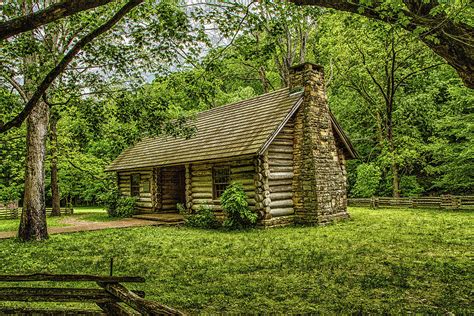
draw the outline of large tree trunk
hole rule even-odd
[[[59,118],[57,113],[52,112],[50,118],[50,152],[51,160],[50,158],[51,168],[51,183],[52,205],[52,209],[51,216],[60,216],[60,196],[58,180],[58,161],[57,156],[58,152],[57,129],[57,123]]]
[[[44,166],[46,149],[45,146],[48,128],[49,110],[48,105],[43,102],[39,102],[37,106],[34,107],[27,120],[27,152],[23,206],[21,219],[18,236],[21,241],[43,240],[48,238],[46,222],[45,193],[45,177]]]

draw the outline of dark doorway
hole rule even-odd
[[[172,167],[164,167],[162,170],[162,212],[177,212],[177,207],[175,206],[179,203],[185,204],[185,170],[184,166],[174,166]]]

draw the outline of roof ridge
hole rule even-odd
[[[288,90],[290,88],[286,87],[284,87],[273,91],[262,94],[246,99],[229,103],[219,106],[213,107],[213,108],[202,111],[196,113],[196,116],[216,110],[220,110],[230,106],[254,100],[255,99],[267,96],[275,93],[279,93],[284,90]]]

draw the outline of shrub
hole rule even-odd
[[[180,213],[185,216],[185,225],[190,227],[201,228],[216,228],[220,227],[220,223],[215,216],[215,215],[211,208],[208,206],[201,205],[195,213],[191,213],[185,210],[185,209],[182,205],[178,204],[177,206]]]
[[[409,197],[414,197],[419,196],[423,193],[424,189],[422,187],[418,182],[416,176],[402,176],[400,180],[400,189],[402,196]]]
[[[378,189],[381,178],[381,173],[380,169],[376,166],[372,164],[362,164],[357,167],[357,177],[355,185],[352,191],[353,196],[358,197],[371,197],[376,194]]]
[[[102,203],[105,207],[110,218],[111,217],[129,217],[135,214],[136,198],[132,197],[122,197],[119,192],[117,188],[108,191],[101,195],[100,199]]]
[[[136,206],[136,198],[132,197],[120,197],[117,203],[117,206],[114,217],[119,217],[123,218],[126,217],[130,217],[135,214]]]
[[[0,184],[0,202],[6,203],[18,201],[20,197],[21,187],[22,186],[17,186],[13,185],[5,186]]]
[[[254,226],[258,218],[257,214],[251,211],[248,205],[247,198],[244,190],[242,184],[238,183],[231,183],[223,193],[221,197],[221,204],[225,213],[227,218],[224,222],[224,226],[233,229],[239,229],[246,228]]]

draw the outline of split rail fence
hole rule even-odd
[[[427,197],[405,198],[380,197],[364,198],[348,198],[348,206],[363,206],[375,208],[384,207],[394,207],[417,208],[434,208],[452,210],[460,209],[474,210],[474,196],[465,196],[444,195],[437,197]]]
[[[53,287],[32,287],[28,286],[0,287],[0,302],[57,302],[93,303],[101,309],[53,309],[21,307],[0,307],[0,314],[29,315],[183,315],[183,313],[177,310],[156,302],[144,299],[145,293],[141,291],[131,291],[121,284],[128,282],[145,282],[144,278],[131,276],[106,276],[84,275],[50,274],[31,274],[27,275],[0,275],[0,282],[12,282],[16,283],[31,282],[56,282],[64,283],[71,282],[94,282],[97,286],[93,288]]]
[[[0,203],[0,220],[5,219],[16,219],[20,217],[21,212],[17,204],[16,203],[12,203],[7,205],[3,204]],[[71,208],[62,208],[60,209],[61,215],[72,215],[73,213],[73,209]],[[49,216],[51,215],[51,209],[46,209],[46,215]]]

